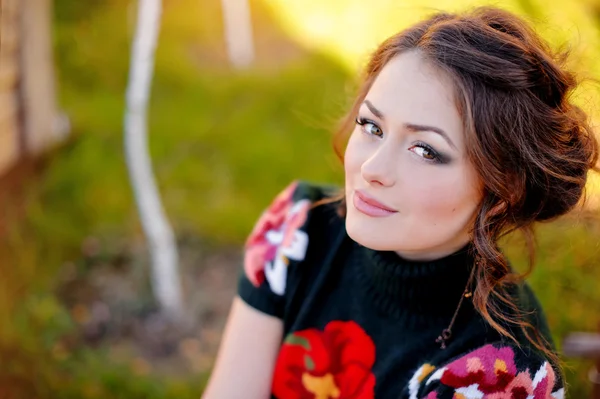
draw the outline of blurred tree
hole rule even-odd
[[[161,0],[139,0],[137,21],[133,42],[126,98],[125,127],[125,149],[130,178],[143,229],[149,244],[151,259],[152,286],[155,296],[166,315],[175,320],[180,320],[183,313],[183,307],[178,265],[178,255],[173,231],[165,215],[152,171],[147,139],[147,114],[148,100],[153,71],[154,56],[160,24]]]
[[[252,64],[254,60],[254,48],[252,26],[250,11],[248,0],[221,0],[222,5],[226,40],[229,59],[233,66],[240,69],[246,68]]]

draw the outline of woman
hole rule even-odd
[[[440,13],[390,38],[375,51],[367,67],[363,86],[338,135],[337,150],[345,165],[345,188],[337,197],[333,189],[296,181],[280,194],[262,216],[247,241],[244,268],[213,374],[203,398],[269,398],[291,399],[370,398],[492,398],[564,398],[564,384],[556,354],[542,309],[528,286],[516,275],[497,245],[499,237],[518,228],[531,243],[533,222],[551,220],[571,210],[581,199],[588,171],[598,159],[598,147],[585,114],[568,99],[577,81],[523,21],[506,11],[485,7],[460,15]]]

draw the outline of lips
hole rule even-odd
[[[389,216],[398,212],[396,209],[391,208],[371,197],[364,192],[360,190],[355,190],[354,192],[353,201],[355,208],[359,211],[367,215],[375,217],[380,217]]]

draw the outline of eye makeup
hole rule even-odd
[[[408,149],[417,155],[426,162],[434,164],[446,164],[450,163],[451,159],[450,157],[437,151],[430,145],[422,141],[417,141]],[[374,121],[363,117],[357,117],[355,121],[360,127],[362,132],[369,137],[374,138],[383,138],[383,131]]]

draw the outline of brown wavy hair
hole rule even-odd
[[[549,221],[570,211],[583,199],[588,170],[597,168],[598,144],[585,113],[570,101],[570,95],[578,83],[576,76],[565,68],[567,52],[556,53],[520,18],[506,11],[492,7],[481,7],[461,14],[439,13],[385,40],[372,55],[364,73],[362,84],[350,111],[342,120],[334,139],[335,152],[343,163],[345,145],[353,128],[358,110],[373,82],[388,61],[405,51],[418,51],[427,61],[447,74],[455,85],[456,103],[463,120],[467,155],[478,172],[483,184],[483,195],[472,231],[473,249],[479,260],[473,302],[476,309],[500,334],[520,344],[512,333],[514,326],[557,366],[561,365],[558,356],[539,331],[527,320],[506,289],[507,284],[520,282],[532,272],[534,260],[533,223],[540,221]],[[523,274],[514,273],[496,243],[502,236],[518,230],[523,231],[529,253],[529,270]],[[330,200],[340,200],[339,213],[345,215],[345,202],[343,193]]]

